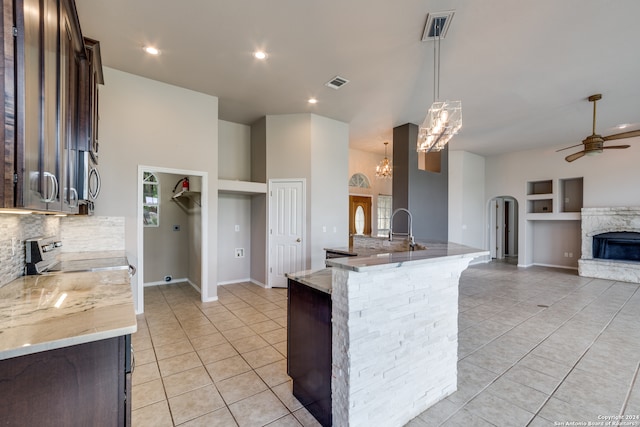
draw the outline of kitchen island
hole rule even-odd
[[[331,310],[331,417],[333,426],[367,426],[372,425],[401,426],[437,402],[455,391],[457,387],[457,344],[458,284],[460,275],[474,258],[487,256],[489,252],[451,243],[425,243],[422,250],[404,251],[400,248],[371,248],[363,255],[327,259],[328,270],[288,275],[291,280],[330,294]],[[332,252],[343,250],[347,254],[357,253],[359,248],[331,248]],[[330,287],[327,286],[327,274],[331,274]]]
[[[0,420],[3,425],[127,425],[130,421],[130,404],[131,370],[129,337],[137,328],[128,269],[24,276],[0,287],[0,404]]]

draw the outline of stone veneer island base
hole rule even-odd
[[[332,338],[332,371],[331,384],[332,420],[334,426],[401,426],[437,402],[454,392],[457,387],[458,285],[461,273],[475,257],[487,256],[489,252],[449,243],[451,244],[426,244],[427,250],[390,253],[326,260],[331,268]]]

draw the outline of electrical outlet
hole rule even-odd
[[[240,231],[240,227],[239,225],[235,225],[235,231],[238,232]]]
[[[322,232],[325,233],[327,232],[327,230],[326,226],[322,226]]]
[[[569,256],[568,252],[564,252],[564,257],[568,257]]]
[[[573,258],[573,254],[571,251],[569,254],[570,259],[571,258]]]
[[[244,258],[244,248],[236,248],[235,251],[235,258]]]

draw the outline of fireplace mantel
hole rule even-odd
[[[629,232],[640,232],[640,207],[608,207],[604,208],[585,208],[581,209],[582,227],[582,253],[581,258],[578,262],[580,276],[591,277],[622,281],[640,283],[640,262],[596,259],[593,258],[593,236],[603,233],[628,231]]]

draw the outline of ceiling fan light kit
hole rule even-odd
[[[596,104],[598,100],[602,99],[602,94],[595,94],[588,97],[588,101],[593,103],[593,115],[592,134],[586,137],[582,142],[584,147],[583,150],[570,155],[564,158],[567,162],[571,162],[580,158],[586,155],[591,156],[602,153],[606,149],[622,149],[629,148],[631,145],[604,146],[605,141],[628,138],[640,136],[640,130],[624,132],[603,137],[596,133]],[[578,146],[580,144],[557,150],[560,151]]]

